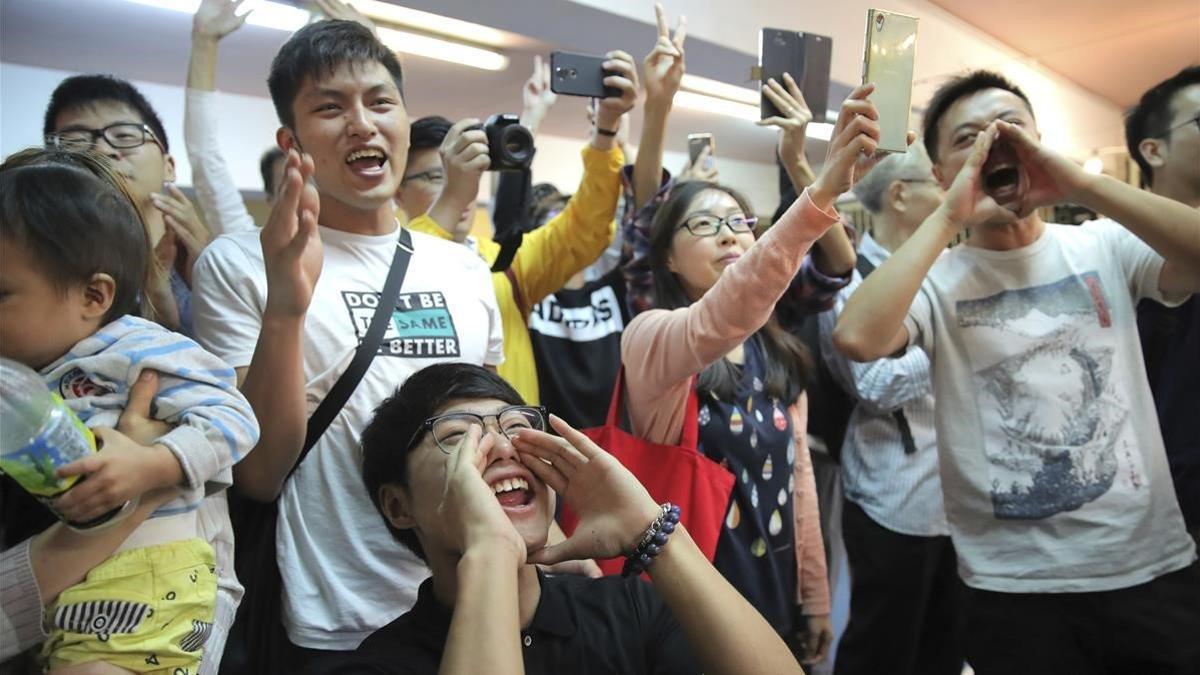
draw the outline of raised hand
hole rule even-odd
[[[665,12],[661,4],[655,4],[657,30],[657,39],[654,47],[643,61],[644,82],[647,98],[647,105],[656,104],[670,104],[679,88],[685,69],[684,43],[686,36],[686,17],[681,15],[673,37],[670,33]]]
[[[522,430],[513,442],[521,462],[552,489],[556,491],[580,518],[576,531],[564,541],[547,547],[529,556],[530,563],[552,564],[567,560],[610,558],[631,553],[646,529],[658,515],[659,508],[642,485],[620,462],[560,418],[550,415],[551,426],[563,437],[556,437],[536,430]]]
[[[437,224],[452,234],[453,238],[460,243],[467,237],[470,222],[464,217],[477,197],[482,176],[491,163],[487,137],[478,119],[468,118],[458,122],[451,127],[439,150],[445,174],[445,183],[438,197],[430,208],[428,214]]]
[[[544,63],[540,54],[534,56],[533,72],[522,88],[523,108],[520,118],[522,125],[530,129],[531,133],[535,133],[549,110],[557,102],[557,95],[551,89],[551,76],[549,65]]]
[[[249,11],[239,15],[238,11],[246,0],[202,0],[193,17],[193,39],[200,38],[217,41],[238,29],[245,23]]]
[[[784,72],[782,84],[771,77],[763,88],[764,93],[781,114],[755,122],[759,126],[774,126],[780,129],[779,150],[782,158],[794,157],[803,158],[806,141],[807,127],[814,117],[805,100],[797,83],[790,74]]]
[[[290,148],[287,155],[282,183],[268,220],[260,234],[268,285],[265,315],[295,318],[305,316],[323,265],[323,246],[318,229],[319,197],[316,188],[310,181],[314,171],[313,157]]]
[[[617,50],[606,53],[606,61],[601,65],[605,70],[616,73],[603,78],[603,84],[608,87],[614,87],[620,91],[619,96],[609,96],[599,100],[596,110],[595,123],[598,129],[614,130],[620,125],[622,116],[634,108],[638,94],[638,81],[636,68],[633,57],[623,51]]]
[[[516,554],[518,566],[524,563],[526,555],[525,543],[500,505],[495,494],[482,478],[482,472],[495,439],[495,434],[484,434],[481,426],[473,424],[448,458],[442,497],[438,505],[439,521],[460,555],[475,546],[501,545]]]
[[[810,188],[810,197],[815,205],[823,209],[831,206],[838,196],[850,189],[861,175],[865,174],[875,162],[873,158],[877,150],[880,136],[877,108],[867,98],[874,90],[874,84],[865,84],[854,89],[843,104],[836,123],[821,172]]]
[[[1018,126],[998,119],[994,124],[999,133],[998,142],[1008,144],[1015,152],[1028,182],[1024,197],[1015,210],[1016,214],[1023,218],[1038,208],[1071,200],[1082,191],[1091,179],[1076,163],[1040,144],[1038,140]]]
[[[191,287],[191,270],[203,250],[213,239],[212,233],[201,219],[192,203],[180,189],[173,184],[167,184],[166,193],[151,193],[151,199],[154,206],[162,212],[166,227],[173,234],[176,245],[182,244],[186,252],[187,258],[182,274],[186,283]]]
[[[352,21],[361,24],[373,32],[377,32],[377,27],[373,22],[355,7],[344,0],[315,0],[315,3],[320,11],[330,19]]]
[[[949,222],[961,229],[987,223],[1014,222],[1018,216],[1011,210],[1000,205],[986,192],[982,169],[1000,132],[996,126],[1001,122],[995,122],[977,135],[971,153],[955,178],[939,209]]]

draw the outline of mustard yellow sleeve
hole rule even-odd
[[[419,232],[447,240],[452,240],[452,236],[427,214],[423,214],[407,222],[405,226],[412,231]]]
[[[615,231],[614,215],[621,186],[619,174],[625,158],[618,147],[605,152],[588,146],[582,151],[584,174],[581,184],[563,211],[542,227],[526,234],[510,268],[511,277],[520,289],[520,297],[527,306],[521,308],[523,315],[527,315],[533,305],[560,289],[572,276],[592,263],[601,255],[611,241]]]

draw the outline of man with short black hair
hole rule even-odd
[[[1143,301],[1138,308],[1138,322],[1150,386],[1153,391],[1167,454],[1183,516],[1194,539],[1200,543],[1200,421],[1196,414],[1200,406],[1200,302],[1195,296],[1173,310],[1153,301]],[[1126,117],[1126,139],[1130,154],[1141,168],[1143,186],[1154,193],[1200,209],[1200,67],[1193,64],[1147,91]]]
[[[1142,191],[1107,176],[1093,176],[1040,143],[1033,111],[1020,89],[995,73],[976,72],[951,80],[934,95],[923,125],[936,177],[948,191],[945,201],[859,288],[848,301],[832,337],[836,346],[856,361],[880,358],[919,345],[933,362],[940,471],[947,514],[963,580],[970,588],[966,657],[977,673],[1200,673],[1200,594],[1195,547],[1180,515],[1139,349],[1133,306],[1144,297],[1177,306],[1200,288],[1200,217],[1192,207]],[[1060,202],[1076,203],[1110,217],[1076,227],[1043,223],[1036,209]],[[969,227],[967,241],[945,252],[946,245]]]
[[[711,566],[682,525],[665,527],[670,511],[655,503],[636,478],[613,457],[555,416],[547,422],[544,409],[526,405],[514,388],[493,373],[467,364],[438,364],[415,374],[378,408],[362,436],[364,458],[362,477],[383,521],[400,542],[428,562],[433,576],[422,585],[416,607],[363,641],[355,658],[336,671],[348,675],[462,673],[678,674],[706,672],[739,675],[803,673],[789,649],[762,616]],[[655,583],[645,584],[637,575],[597,579],[544,575],[534,563],[630,555],[635,549],[646,552],[640,563]],[[575,535],[559,544],[547,544],[557,494],[581,519]],[[649,532],[654,543],[639,545]]]
[[[148,100],[129,82],[109,75],[90,74],[70,77],[62,81],[52,94],[44,115],[43,131],[47,145],[68,149],[90,149],[107,157],[116,171],[125,178],[145,223],[150,244],[160,263],[145,289],[150,301],[142,306],[146,316],[170,329],[192,335],[191,300],[191,267],[211,237],[189,201],[175,185],[175,163],[162,122]]]
[[[268,85],[281,122],[276,140],[288,159],[271,216],[261,231],[240,232],[218,238],[197,264],[196,318],[200,341],[237,370],[238,380],[263,427],[260,444],[235,470],[235,488],[253,499],[278,502],[277,559],[283,578],[283,623],[293,647],[284,666],[292,673],[327,671],[372,632],[409,608],[428,569],[408,550],[398,545],[379,521],[361,482],[358,437],[375,405],[413,373],[435,362],[460,361],[495,368],[503,359],[500,319],[485,263],[463,247],[399,227],[392,200],[405,169],[409,126],[402,94],[402,70],[397,58],[369,29],[350,21],[323,21],[303,27],[284,44],[272,63]],[[305,441],[307,420],[344,372],[372,320],[395,255],[406,235],[411,237],[411,256],[395,306],[386,308],[389,326],[364,375],[339,413],[292,474]]]

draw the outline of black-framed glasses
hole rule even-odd
[[[74,128],[51,133],[46,136],[46,145],[65,150],[85,150],[92,149],[98,139],[103,138],[112,149],[130,149],[142,146],[146,143],[152,141],[162,149],[162,144],[148,125],[136,123],[115,123],[99,129]]]
[[[477,425],[487,429],[487,420],[494,419],[497,427],[502,434],[511,439],[522,430],[546,431],[546,411],[544,407],[519,405],[504,408],[494,414],[484,415],[463,411],[452,412],[430,418],[424,421],[411,438],[407,447],[410,449],[417,444],[425,432],[431,434],[440,450],[448,455],[455,449],[472,426]]]
[[[442,169],[433,169],[413,174],[402,178],[402,184],[418,180],[423,181],[435,186],[443,185],[445,181],[445,175]]]
[[[1177,124],[1171,127],[1167,131],[1167,135],[1168,135],[1175,130],[1182,128],[1192,123],[1196,123],[1198,131],[1200,131],[1200,111],[1196,115]]]
[[[921,184],[925,183],[930,184],[935,184],[938,182],[931,178],[900,178],[896,180],[900,181],[898,182]]]
[[[758,219],[752,216],[748,217],[742,214],[732,214],[723,218],[708,214],[701,214],[686,220],[680,227],[689,231],[693,236],[706,237],[717,235],[722,225],[728,227],[730,231],[736,234],[741,233],[752,232]]]

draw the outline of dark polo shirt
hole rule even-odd
[[[541,598],[530,625],[521,631],[525,673],[618,674],[700,674],[680,626],[651,585],[638,579],[605,578],[595,579],[572,575],[548,576],[539,572]],[[419,589],[418,599],[412,610],[372,634],[362,643],[351,661],[337,670],[338,674],[433,674],[438,670],[452,616],[450,609],[439,604],[433,593],[432,580],[426,580]],[[480,672],[487,672],[488,666],[481,655]]]

